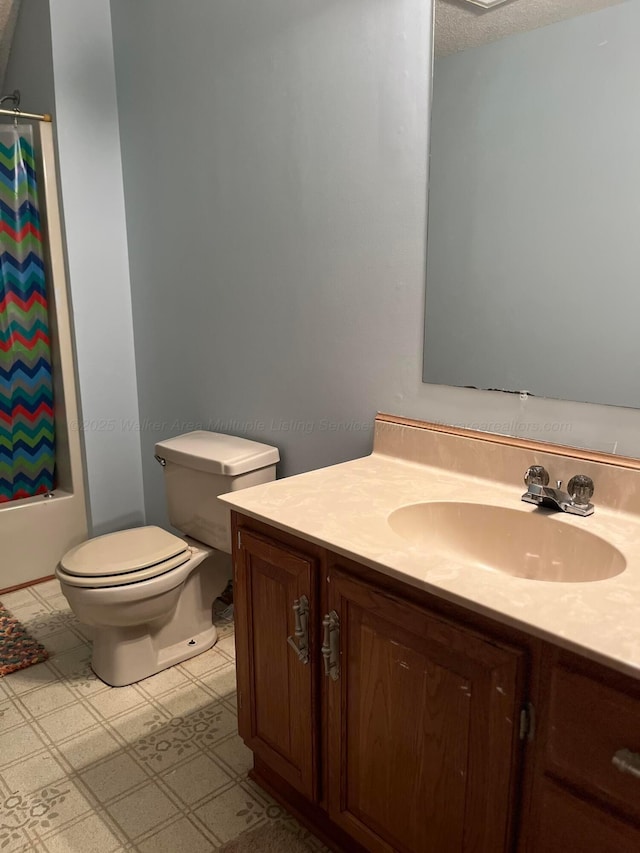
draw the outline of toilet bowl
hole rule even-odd
[[[171,523],[187,535],[183,538],[153,525],[98,536],[73,548],[62,557],[56,571],[63,593],[79,621],[93,627],[92,667],[97,676],[114,687],[131,684],[211,648],[218,637],[212,621],[212,604],[230,578],[230,519],[228,510],[217,499],[218,495],[274,479],[279,454],[276,448],[236,437],[199,430],[155,445],[156,457],[163,467]]]

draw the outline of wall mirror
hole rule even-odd
[[[640,62],[640,0],[601,3],[594,0],[510,0],[483,8],[467,0],[436,0],[432,121],[431,130],[425,336],[423,381],[432,383],[529,393],[552,398],[640,408]]]

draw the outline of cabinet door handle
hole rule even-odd
[[[321,650],[324,662],[325,676],[329,676],[333,681],[338,680],[340,673],[339,657],[340,651],[340,628],[339,617],[335,610],[327,614],[323,619],[322,623],[324,631],[323,644]]]
[[[612,758],[612,763],[620,772],[629,774],[640,779],[640,754],[631,752],[629,749],[624,748],[617,751]]]
[[[309,664],[309,632],[308,627],[309,601],[304,595],[294,601],[293,607],[295,623],[295,639],[291,636],[287,637],[287,642],[295,651],[300,661],[304,664]]]

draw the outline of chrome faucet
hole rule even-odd
[[[549,475],[545,468],[539,465],[534,465],[529,467],[525,473],[524,481],[527,486],[527,491],[522,497],[523,501],[581,516],[588,516],[594,513],[594,506],[590,501],[594,491],[593,479],[585,475],[577,474],[571,478],[567,487],[567,491],[562,491],[562,480],[556,480],[556,487],[548,487]]]

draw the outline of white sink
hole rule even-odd
[[[625,570],[626,560],[620,551],[604,539],[586,530],[589,519],[583,519],[584,527],[577,527],[558,520],[552,515],[542,510],[525,511],[477,503],[453,502],[424,502],[403,506],[388,515],[388,522],[393,531],[418,548],[485,569],[532,580],[563,582],[590,582],[614,577]]]

